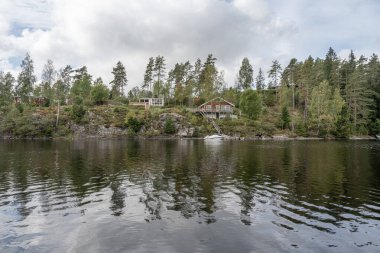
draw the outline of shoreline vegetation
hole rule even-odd
[[[125,105],[101,105],[85,108],[86,112],[80,120],[72,120],[72,106],[62,106],[57,126],[56,124],[57,108],[51,107],[24,106],[23,113],[16,113],[10,118],[2,118],[0,127],[7,128],[0,133],[0,139],[79,139],[112,138],[155,139],[203,139],[204,136],[215,133],[215,130],[210,122],[201,116],[196,115],[185,108],[153,108],[147,111],[142,108]],[[350,139],[354,140],[371,139],[377,139],[368,135],[356,136],[349,136],[342,138],[331,136],[300,135],[298,131],[293,132],[288,129],[283,130],[275,127],[271,127],[270,117],[263,120],[251,120],[242,116],[238,119],[228,119],[215,120],[228,140],[327,140]]]
[[[112,70],[113,78],[109,85],[105,85],[101,77],[94,79],[85,66],[75,69],[68,65],[57,72],[52,61],[48,59],[39,82],[34,74],[34,63],[29,54],[22,60],[21,69],[16,79],[11,73],[3,73],[0,69],[0,139],[17,139],[66,138],[70,139],[123,137],[134,138],[198,138],[215,133],[218,129],[230,139],[251,140],[267,139],[274,140],[299,139],[374,139],[380,132],[380,62],[377,55],[356,57],[352,50],[348,59],[340,59],[332,48],[328,49],[325,59],[309,57],[302,61],[292,58],[287,66],[283,67],[275,59],[266,75],[260,67],[254,69],[247,58],[243,59],[234,85],[227,85],[224,80],[224,72],[217,67],[217,60],[211,53],[203,62],[199,59],[193,63],[188,61],[175,64],[171,70],[166,70],[165,58],[161,56],[149,58],[142,84],[131,88],[125,96],[125,90],[128,85],[127,68],[119,61]],[[201,113],[197,115],[195,108],[217,97],[222,98],[233,106],[233,111],[223,119],[215,119],[211,122]],[[153,105],[149,108],[137,105],[141,98],[156,98],[166,102],[162,108]]]

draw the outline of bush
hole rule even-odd
[[[16,107],[16,109],[20,112],[18,113],[23,113],[24,109],[24,108],[23,104],[19,103],[17,103],[15,107]]]
[[[133,133],[137,133],[141,128],[143,126],[143,122],[138,120],[138,119],[134,117],[130,117],[127,121],[127,126]]]
[[[176,130],[175,126],[171,118],[168,118],[165,123],[164,128],[164,132],[167,134],[173,134],[177,131]]]
[[[72,107],[72,117],[77,123],[82,119],[86,112],[86,111],[83,106],[84,105],[80,105],[74,104]]]
[[[300,136],[306,137],[308,135],[307,130],[307,126],[302,122],[300,122],[300,123],[296,125],[296,134]]]

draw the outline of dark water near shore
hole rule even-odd
[[[80,141],[0,141],[0,252],[380,252],[380,141],[340,141],[228,142],[206,142],[199,140],[151,141],[116,140],[84,140]]]

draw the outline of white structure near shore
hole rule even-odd
[[[144,109],[148,109],[152,106],[153,107],[163,107],[164,105],[164,98],[141,98],[137,101],[139,102],[130,102],[129,105],[138,106],[143,106],[146,108]]]

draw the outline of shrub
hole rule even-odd
[[[134,117],[129,117],[131,118],[128,118],[126,126],[133,132],[136,133],[140,130],[143,125],[143,122],[138,120],[138,119]]]
[[[164,128],[164,132],[167,134],[173,134],[177,131],[176,130],[175,126],[171,118],[168,118],[165,123]]]

